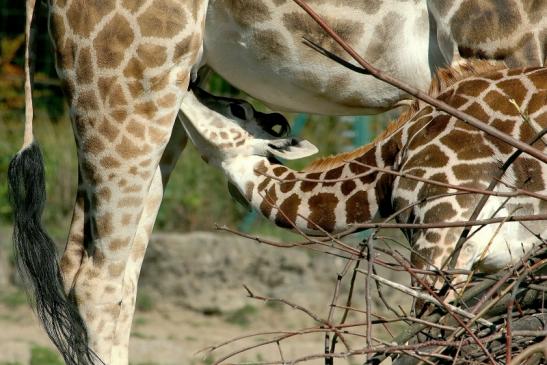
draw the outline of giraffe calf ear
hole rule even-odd
[[[302,158],[310,156],[318,152],[317,147],[310,142],[306,140],[299,140],[295,138],[288,138],[286,139],[281,139],[270,142],[267,147],[267,151],[272,155],[278,158],[289,160],[293,160]]]

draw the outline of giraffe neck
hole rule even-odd
[[[338,161],[340,156],[322,160],[322,168],[311,171],[296,171],[260,156],[237,158],[223,163],[223,168],[229,179],[239,190],[247,202],[256,210],[280,227],[291,228],[310,234],[336,233],[346,229],[351,225],[367,222],[377,216],[383,216],[389,213],[391,205],[391,187],[394,176],[387,174],[379,174],[372,166],[383,168],[393,168],[398,154],[399,146],[396,138],[389,138],[380,144],[367,148],[366,152],[342,162]]]

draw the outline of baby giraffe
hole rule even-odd
[[[288,129],[287,121],[280,114],[265,114],[256,111],[245,101],[216,97],[196,88],[183,100],[185,117],[183,124],[190,138],[208,163],[221,168],[246,202],[278,226],[297,229],[312,235],[340,232],[357,225],[395,213],[396,221],[403,223],[440,223],[469,220],[483,194],[462,191],[409,178],[409,175],[442,183],[484,190],[501,174],[501,179],[494,188],[505,196],[489,196],[477,219],[547,213],[547,165],[522,153],[503,173],[501,167],[515,151],[513,147],[421,102],[417,101],[374,142],[350,152],[318,160],[299,173],[282,165],[277,159],[296,159],[316,153],[317,149],[310,142],[282,136]],[[453,69],[441,70],[430,90],[431,95],[540,150],[547,152],[546,140],[535,136],[547,126],[547,68],[506,70],[479,61]],[[543,220],[489,224],[472,230],[458,257],[455,268],[470,269],[475,266],[482,271],[497,271],[517,261],[527,251],[547,238],[547,222]],[[406,230],[413,249],[412,262],[419,268],[444,267],[453,252],[463,227]],[[534,193],[508,197],[517,188]],[[385,170],[397,172],[399,176]]]

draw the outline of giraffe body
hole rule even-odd
[[[417,102],[393,125],[393,129],[376,142],[351,152],[317,161],[302,172],[294,171],[274,161],[271,157],[298,158],[316,151],[310,143],[269,135],[258,127],[265,124],[263,114],[238,113],[235,106],[218,106],[237,102],[216,103],[211,96],[199,91],[196,98],[189,94],[182,102],[186,117],[183,122],[190,137],[204,156],[220,167],[253,207],[281,227],[293,228],[311,235],[343,232],[358,224],[373,221],[399,211],[397,221],[404,223],[431,223],[465,221],[470,218],[481,196],[476,193],[442,196],[455,190],[377,171],[376,167],[458,186],[485,189],[515,149],[421,102]],[[547,69],[498,70],[483,62],[441,73],[442,82],[451,84],[432,91],[436,97],[521,140],[528,141],[540,130],[547,127]],[[472,229],[470,238],[463,247],[456,266],[468,270],[474,265],[485,271],[497,271],[513,263],[547,235],[546,221],[533,222],[510,222],[488,225],[481,229]],[[433,228],[426,230],[410,230],[406,232],[417,254],[412,259],[419,268],[429,265],[439,268],[446,264],[463,229],[459,228]],[[521,156],[509,167],[494,191],[511,192],[515,186],[547,197],[547,166],[530,157]],[[511,197],[504,205],[505,197],[490,197],[477,219],[483,219],[543,213],[547,212],[547,201],[528,196]],[[518,109],[508,102],[513,98],[519,107],[530,116],[531,124],[523,121]],[[533,146],[547,152],[545,141],[539,140]]]
[[[309,32],[313,40],[336,52],[337,48],[289,1],[233,0],[199,1],[167,0],[119,1],[49,0],[49,22],[56,58],[56,67],[67,96],[78,152],[79,186],[67,245],[59,266],[51,259],[52,269],[63,277],[50,284],[38,275],[33,276],[36,289],[63,286],[67,295],[57,297],[62,302],[74,300],[86,325],[91,347],[106,364],[127,365],[127,349],[140,266],[169,175],[185,144],[185,133],[175,119],[189,81],[199,65],[208,63],[237,86],[279,108],[332,114],[371,113],[389,108],[407,95],[365,75],[357,77],[301,45],[299,36]],[[381,69],[425,90],[437,66],[453,62],[451,57],[442,57],[435,35],[436,21],[426,10],[423,1],[356,1],[345,4],[332,0],[314,4],[341,31],[349,36],[363,56]],[[52,331],[49,324],[46,329],[62,343],[69,342],[73,328],[48,311],[46,301],[44,323],[57,323],[61,331]],[[60,347],[68,364],[98,363],[85,356],[86,348],[69,345]],[[23,179],[25,171],[34,169],[29,160],[21,159],[22,163],[13,165],[13,176]],[[36,243],[31,240],[19,240],[20,248],[32,252]],[[25,148],[32,141],[31,123],[26,123]],[[36,148],[26,148],[17,157],[36,152]],[[30,16],[35,1],[27,0]],[[535,65],[533,57],[521,62]],[[291,25],[297,35],[289,36]],[[533,23],[544,30],[544,23]],[[537,55],[546,49],[539,47]]]
[[[226,0],[210,0],[206,21],[204,61],[233,85],[270,105],[275,110],[285,110],[335,115],[350,115],[375,113],[391,108],[394,103],[406,97],[404,92],[369,75],[358,74],[334,62],[301,43],[305,36],[350,61],[346,53],[329,38],[315,22],[292,1],[272,2],[261,0],[238,1]],[[390,0],[381,2],[366,0],[349,5],[343,2],[331,1],[313,4],[315,10],[321,15],[362,55],[379,68],[422,90],[427,90],[434,70],[446,64],[435,44],[430,42],[430,26],[426,3],[409,1],[405,2]]]

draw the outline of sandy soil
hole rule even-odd
[[[146,311],[137,311],[132,332],[130,351],[131,365],[165,365],[172,364],[209,365],[232,351],[238,350],[250,345],[254,345],[271,336],[259,336],[249,340],[242,341],[211,353],[201,350],[233,338],[247,334],[278,330],[291,331],[314,325],[313,321],[291,309],[272,308],[259,304],[256,311],[244,316],[250,324],[240,324],[230,323],[238,320],[225,315],[204,315],[191,310],[180,308],[167,304],[158,304],[154,310]],[[2,304],[0,308],[0,364],[30,364],[32,346],[36,345],[55,349],[39,325],[34,314],[26,304],[11,308]],[[284,341],[281,347],[285,360],[322,352],[323,335],[298,336],[297,341]],[[280,360],[280,353],[276,345],[268,345],[236,356],[233,360],[239,363],[253,363],[270,360]],[[356,358],[351,362],[338,359],[337,364],[358,363]],[[307,363],[319,364],[324,362],[316,360]]]
[[[263,334],[240,340],[211,353],[199,350],[248,334],[278,331],[297,331],[304,328],[318,327],[318,323],[304,312],[279,303],[267,303],[246,297],[242,284],[247,284],[259,295],[272,296],[286,299],[310,309],[320,318],[327,318],[337,275],[344,265],[345,260],[325,255],[316,256],[305,250],[279,250],[257,245],[251,241],[218,234],[200,232],[186,235],[164,234],[155,235],[148,250],[141,274],[140,286],[130,345],[130,360],[132,365],[210,365],[231,352],[254,346],[275,336]],[[5,259],[0,265],[5,274],[0,276],[0,365],[30,365],[32,347],[39,346],[54,349],[20,291],[14,288],[13,269],[7,261],[7,246],[0,243],[0,256]],[[254,364],[267,361],[286,361],[313,354],[322,354],[324,346],[324,334],[304,334],[282,341],[279,349],[275,343],[243,352],[224,363],[241,363]],[[348,330],[358,335],[346,335],[348,346],[353,349],[364,347],[363,327]],[[358,279],[352,306],[364,310],[363,280]],[[387,290],[386,295],[391,305],[409,307],[408,299]],[[338,304],[344,304],[350,275],[345,276]],[[363,357],[355,357],[350,360],[336,359],[335,364],[362,364]],[[386,332],[378,325],[373,334],[387,340]],[[384,274],[396,281],[407,280],[395,272]],[[364,322],[364,314],[358,313],[347,321]],[[373,294],[374,309],[382,308],[377,296]],[[324,360],[315,358],[305,364],[323,364]],[[337,308],[334,318],[337,323],[341,317],[342,310]],[[342,343],[338,343],[336,351],[347,350]]]

